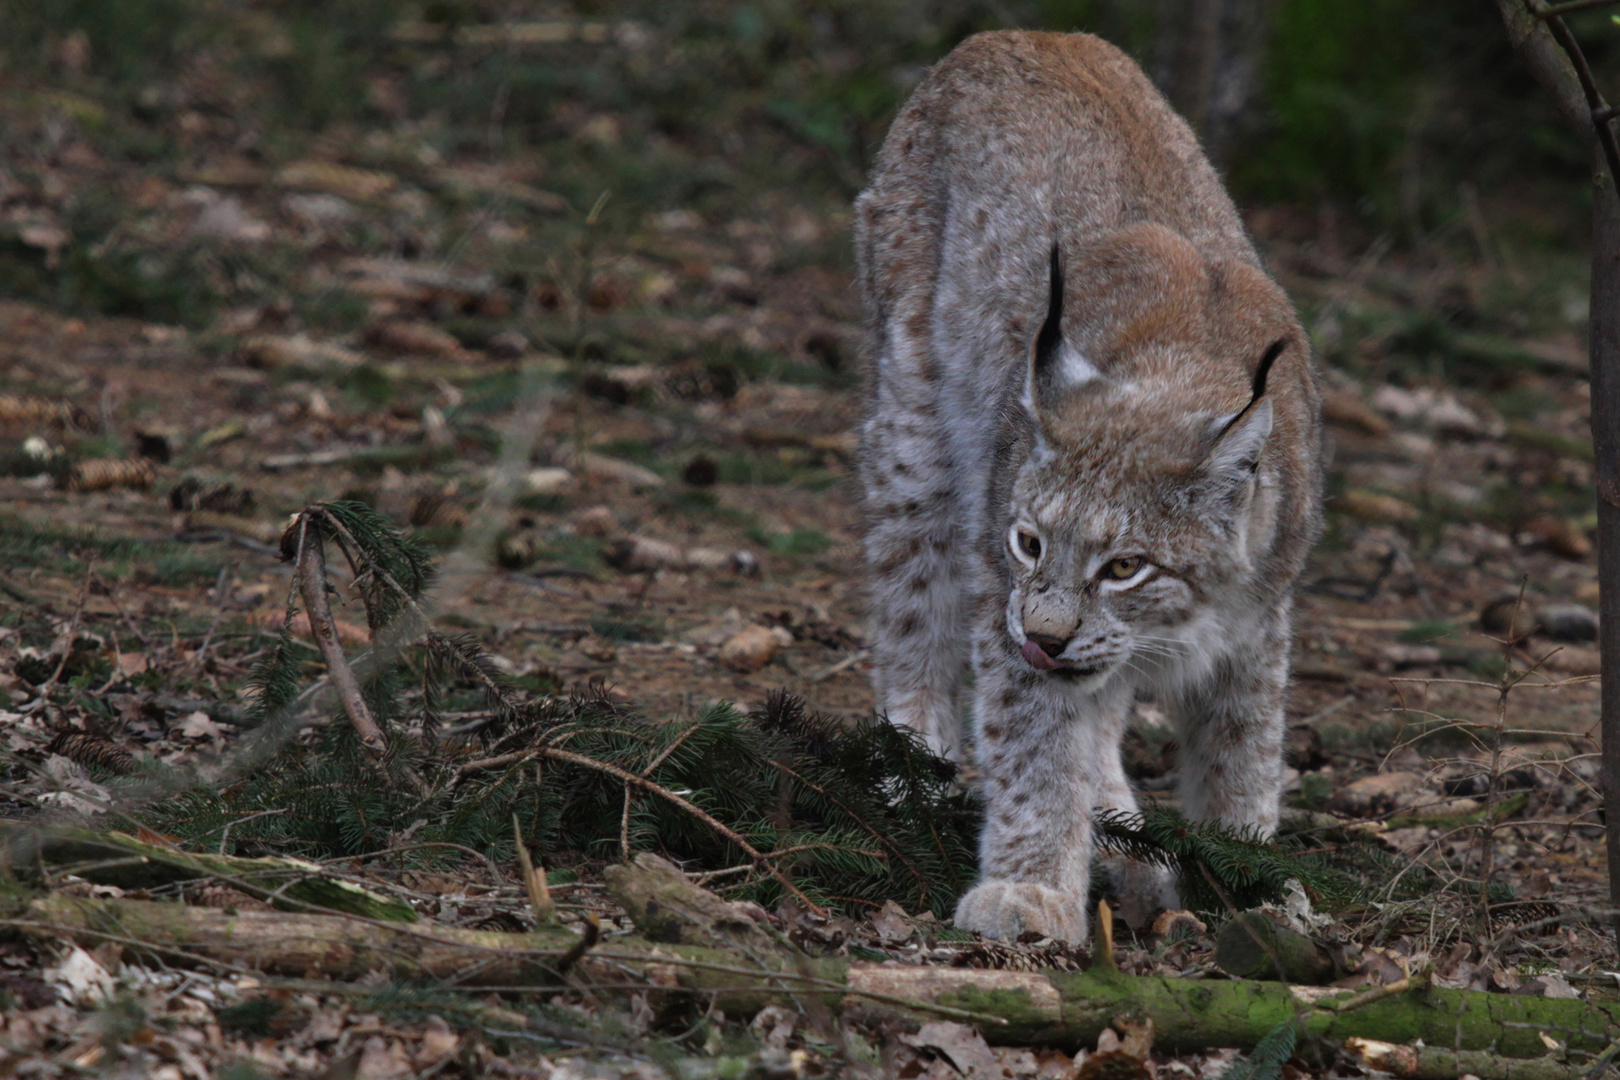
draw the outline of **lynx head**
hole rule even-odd
[[[1005,544],[1012,583],[1005,616],[1010,635],[1030,666],[1050,676],[1095,686],[1127,672],[1152,683],[1189,673],[1214,650],[1207,648],[1254,581],[1276,521],[1275,487],[1265,460],[1276,417],[1267,378],[1292,341],[1265,319],[1232,334],[1221,286],[1190,247],[1149,233],[1127,237],[1081,263],[1067,290],[1081,316],[1064,330],[1065,270],[1054,246],[1046,315],[1030,351],[1021,403],[1034,433],[1030,452],[1013,479]]]

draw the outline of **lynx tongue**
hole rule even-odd
[[[1039,670],[1056,670],[1060,665],[1051,658],[1035,641],[1026,639],[1022,646],[1021,652],[1026,661],[1033,667]]]

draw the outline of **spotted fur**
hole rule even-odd
[[[879,708],[945,755],[965,759],[960,714],[969,712],[987,812],[981,843],[981,882],[960,901],[957,924],[1005,939],[1030,931],[1077,942],[1085,939],[1094,808],[1135,808],[1119,749],[1133,698],[1160,699],[1181,727],[1181,803],[1190,816],[1271,830],[1276,823],[1292,585],[1319,526],[1319,394],[1305,339],[1287,297],[1263,270],[1231,201],[1188,130],[1127,56],[1091,36],[1004,32],[971,37],[928,74],[895,121],[856,209],[857,256],[868,317],[869,383],[862,458]],[[1126,867],[1124,883],[1142,909],[1175,899],[1168,883],[1142,867]]]

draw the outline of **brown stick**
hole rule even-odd
[[[741,835],[692,803],[655,782],[607,763],[549,746],[535,748],[536,753],[556,761],[566,762],[614,776],[628,785],[635,785],[674,804],[698,819],[739,848],[759,865],[764,866],[805,909],[819,916],[826,916],[826,910],[809,899],[767,856],[756,849]]]
[[[1523,0],[1497,0],[1497,5],[1504,21],[1510,42],[1530,69],[1532,74],[1549,94],[1565,120],[1583,141],[1590,146],[1595,136],[1589,109],[1584,100],[1584,93],[1570,59],[1550,32]]]
[[[762,866],[776,878],[805,909],[819,916],[826,916],[826,910],[812,901],[771,861],[778,852],[768,855],[759,851],[738,833],[692,803],[652,780],[609,764],[555,747],[544,745],[493,757],[468,762],[459,768],[452,785],[471,773],[516,764],[539,757],[576,765],[615,777],[628,787],[636,786],[673,804],[695,817],[743,851],[758,866]]]
[[[362,742],[371,751],[380,753],[385,746],[383,734],[370,713],[357,680],[342,649],[326,592],[326,568],[319,527],[311,528],[310,512],[306,511],[300,525],[297,571],[300,589],[315,640],[327,664],[330,677],[346,713]]]
[[[518,817],[515,811],[512,815],[515,845],[519,859],[520,869],[537,924],[548,925],[556,922],[556,909],[549,890],[549,886],[543,867],[536,868],[523,837]]]
[[[1574,70],[1589,111],[1591,129],[1606,159],[1610,176],[1616,182],[1620,182],[1620,146],[1608,121],[1614,116],[1597,85],[1583,51],[1563,20],[1555,14],[1548,14],[1542,0],[1529,0],[1534,12],[1543,20],[1555,39],[1566,54]]]

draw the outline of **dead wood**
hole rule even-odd
[[[92,883],[131,889],[148,889],[211,878],[225,882],[247,895],[289,910],[325,909],[382,921],[415,922],[418,917],[410,905],[333,876],[325,867],[304,860],[274,857],[247,858],[190,852],[145,841],[120,832],[101,833],[86,829],[35,826],[12,822],[0,822],[0,851],[11,866],[26,873],[26,868],[45,867],[61,874],[70,873]]]
[[[1336,1004],[1354,993],[1244,980],[1214,981],[1124,975],[1117,972],[1002,971],[860,963],[794,954],[765,929],[749,930],[752,917],[669,870],[644,861],[614,873],[611,888],[642,926],[679,944],[630,935],[580,956],[581,935],[559,927],[518,934],[387,924],[337,916],[205,909],[140,901],[46,897],[14,903],[15,916],[0,923],[34,936],[71,939],[89,945],[111,940],[176,961],[199,960],[287,975],[353,979],[369,973],[554,992],[560,961],[573,955],[573,977],[620,983],[628,972],[643,978],[664,1000],[716,1005],[730,1015],[747,1016],[770,1004],[804,1004],[809,998],[832,1010],[945,1015],[973,1021],[992,1042],[1020,1045],[1088,1046],[1120,1018],[1153,1021],[1158,1046],[1172,1052],[1253,1044],[1280,1024],[1297,1023],[1305,1035],[1338,1043],[1353,1037],[1424,1043],[1467,1051],[1489,1050],[1502,1058],[1541,1058],[1548,1050],[1542,1033],[1577,1051],[1598,1054],[1620,1035],[1620,1004],[1415,987],[1345,1011]]]
[[[312,634],[327,664],[330,677],[345,711],[363,744],[374,753],[381,753],[385,744],[382,732],[371,715],[358,682],[343,652],[326,592],[325,560],[319,526],[312,526],[312,514],[306,511],[300,522],[296,571]]]
[[[1470,1075],[1486,1080],[1577,1080],[1588,1075],[1588,1065],[1572,1065],[1552,1056],[1532,1059],[1507,1058],[1488,1051],[1455,1051],[1439,1047],[1397,1045],[1372,1039],[1350,1038],[1344,1048],[1367,1068],[1410,1080],[1443,1080]]]

